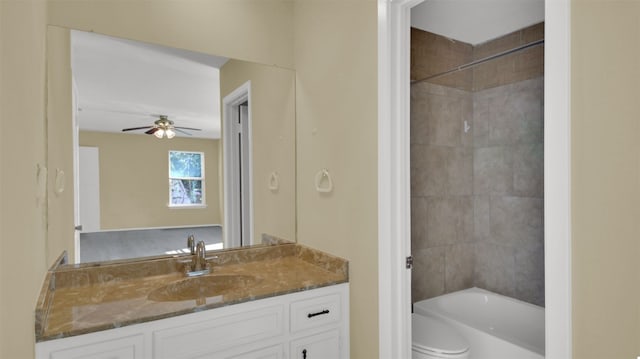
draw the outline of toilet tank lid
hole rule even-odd
[[[469,350],[469,345],[467,341],[461,334],[448,324],[437,318],[430,316],[416,314],[412,314],[412,342],[415,349],[428,351],[445,354],[458,354],[463,353]]]

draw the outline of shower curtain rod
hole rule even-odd
[[[540,39],[514,48],[477,60],[471,62],[446,71],[417,80],[414,80],[409,83],[413,84],[429,80],[446,75],[468,69],[489,61],[508,55],[536,46],[544,44],[544,39]]]

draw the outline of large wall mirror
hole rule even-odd
[[[69,251],[70,262],[89,262],[186,253],[187,236],[194,234],[196,241],[204,240],[209,250],[260,244],[263,233],[295,241],[295,72],[289,69],[167,47],[49,25],[47,41],[47,110],[48,164],[53,181],[49,184],[48,233],[51,260],[61,249]]]

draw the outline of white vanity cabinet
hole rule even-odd
[[[349,284],[336,285],[243,303],[149,322],[59,339],[36,343],[36,359],[86,359],[90,358],[129,359],[151,358],[158,359],[288,359],[339,359],[349,358]]]

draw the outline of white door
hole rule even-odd
[[[78,225],[82,226],[80,232],[94,232],[100,230],[100,190],[99,167],[99,149],[96,147],[84,147],[80,146],[78,155],[79,169],[79,221]]]

